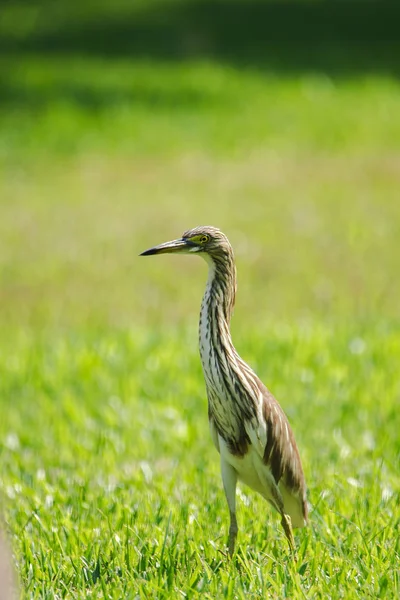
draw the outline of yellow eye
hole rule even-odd
[[[203,235],[201,236],[199,241],[202,243],[204,243],[208,242],[209,238],[207,235]]]

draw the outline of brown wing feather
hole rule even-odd
[[[260,388],[263,394],[263,416],[265,420],[267,428],[267,441],[264,452],[263,459],[264,463],[270,467],[273,476],[277,485],[281,479],[288,491],[299,498],[302,504],[302,510],[305,521],[307,521],[308,515],[308,510],[306,498],[306,487],[304,475],[297,445],[291,428],[285,413],[269,390],[260,381]]]

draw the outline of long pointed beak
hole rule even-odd
[[[176,239],[178,240],[169,241],[156,246],[149,249],[141,253],[140,256],[145,256],[166,253],[172,253],[187,252],[194,245],[187,240],[181,239]]]

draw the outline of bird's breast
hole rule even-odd
[[[253,448],[249,446],[248,451],[242,456],[233,455],[230,450],[229,446],[223,438],[219,435],[219,446],[221,457],[224,460],[234,468],[237,474],[238,479],[257,492],[265,496],[267,492],[265,485],[260,479],[257,468],[256,461],[259,461],[259,457]]]

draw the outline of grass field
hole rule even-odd
[[[2,512],[23,598],[210,598],[397,598],[400,594],[399,556],[400,552],[400,377],[399,271],[400,267],[400,87],[387,46],[373,45],[369,62],[366,47],[327,46],[319,55],[302,43],[297,63],[281,39],[274,59],[257,62],[249,39],[245,64],[236,59],[232,47],[207,53],[204,40],[185,41],[189,53],[181,60],[155,39],[164,40],[162,10],[167,1],[148,3],[159,10],[150,51],[129,46],[115,23],[129,19],[129,3],[119,0],[112,9],[104,3],[83,2],[77,14],[71,3],[39,20],[39,4],[7,3],[0,24],[0,45],[9,51],[0,63],[0,432]],[[209,437],[205,393],[197,347],[197,318],[207,267],[191,257],[138,258],[139,252],[199,224],[219,225],[228,235],[236,251],[239,288],[232,328],[235,345],[277,397],[290,418],[300,448],[309,489],[310,527],[296,533],[299,561],[292,564],[277,515],[247,488],[239,490],[239,543],[235,561],[225,559],[228,518],[219,472],[219,460]],[[114,28],[99,50],[100,25],[90,34],[94,11]],[[173,40],[186,23],[174,1]],[[135,15],[146,23],[146,3],[137,3]]]

